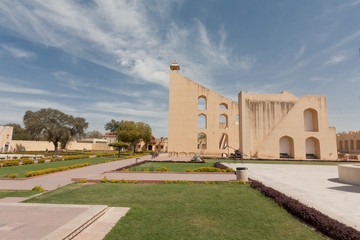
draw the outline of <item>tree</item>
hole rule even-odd
[[[120,125],[117,129],[117,135],[118,141],[120,141],[128,143],[133,147],[134,153],[136,149],[136,145],[142,140],[146,143],[150,141],[151,140],[152,132],[151,128],[149,125],[142,122],[124,121],[122,121]]]
[[[11,126],[13,127],[13,131],[12,140],[32,140],[30,134],[26,129],[22,128],[20,124],[13,123],[4,124],[7,126]]]
[[[26,130],[35,138],[39,136],[43,136],[47,140],[53,143],[55,151],[59,150],[58,149],[58,142],[62,143],[61,144],[61,148],[65,148],[68,141],[72,138],[77,136],[79,137],[84,134],[84,130],[88,127],[88,124],[84,118],[77,117],[77,118],[66,114],[60,111],[55,109],[48,108],[46,109],[41,109],[37,112],[27,111],[26,112],[23,119]]]
[[[102,136],[103,136],[101,132],[97,131],[91,131],[86,133],[85,132],[85,137],[88,138],[102,138]]]
[[[104,128],[112,133],[115,133],[120,126],[123,122],[124,121],[119,122],[121,121],[117,121],[113,119],[111,121],[105,124]]]
[[[130,145],[127,143],[119,142],[115,142],[117,143],[113,143],[107,144],[110,146],[118,149],[118,157],[120,157],[120,153],[121,149],[125,147],[129,147]]]

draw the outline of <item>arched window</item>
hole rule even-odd
[[[294,156],[294,142],[292,138],[288,136],[284,136],[279,139],[279,144],[280,158],[293,158]]]
[[[239,124],[239,115],[237,115],[236,118],[236,124]]]
[[[224,103],[221,103],[219,106],[219,110],[227,110],[228,109],[228,105]]]
[[[224,148],[228,147],[228,135],[224,133],[220,136],[219,147],[219,149],[226,149]]]
[[[350,150],[354,150],[354,141],[352,140],[350,140]]]
[[[206,129],[206,116],[204,114],[200,114],[199,116],[198,114],[198,129]]]
[[[204,133],[199,133],[197,137],[197,149],[206,149],[207,147],[207,141],[206,134]]]
[[[227,115],[223,114],[222,113],[219,117],[219,127],[220,129],[224,129],[228,127],[228,119]]]
[[[357,140],[356,143],[356,149],[359,150],[360,150],[360,140]]]
[[[339,150],[343,150],[343,143],[340,139],[339,144]]]
[[[320,153],[320,145],[319,140],[314,137],[309,137],[311,138],[307,138],[305,142],[306,150],[306,158],[309,159],[319,159],[321,158]]]
[[[346,139],[344,142],[344,148],[345,150],[349,150],[348,142]]]
[[[307,131],[318,131],[318,120],[317,111],[313,109],[309,108],[304,111],[304,130]]]
[[[207,108],[207,100],[205,96],[200,96],[198,99],[198,110],[206,110]]]

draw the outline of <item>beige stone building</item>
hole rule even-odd
[[[326,96],[318,96],[306,95],[299,98],[285,91],[280,94],[248,94],[241,90],[238,96],[238,103],[220,95],[174,71],[180,69],[176,62],[172,64],[170,74],[169,99],[168,151],[170,156],[192,156],[196,154],[214,157],[229,156],[236,150],[242,153],[244,158],[257,158],[276,159],[280,158],[305,159],[322,159],[333,160],[337,159],[335,127],[328,127]]]
[[[337,146],[338,152],[346,154],[360,154],[360,131],[354,131],[356,132],[338,133],[337,136]]]
[[[12,141],[13,127],[11,126],[0,126],[0,153],[4,153],[9,152],[13,150],[12,147]]]

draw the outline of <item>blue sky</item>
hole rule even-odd
[[[249,93],[278,93],[285,90],[297,96],[308,95],[326,95],[330,125],[337,127],[337,132],[359,130],[360,107],[360,1],[329,1],[325,0],[285,1],[212,1],[208,0],[186,1],[99,1],[26,1],[2,0],[0,7],[0,125],[10,122],[21,123],[26,110],[36,111],[42,108],[54,108],[77,117],[85,117],[89,123],[88,131],[97,130],[105,133],[104,124],[112,119],[142,121],[150,124],[156,137],[167,135],[169,66],[174,59],[181,65],[181,74],[235,101],[239,92],[243,90]]]

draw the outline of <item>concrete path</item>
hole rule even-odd
[[[0,203],[0,239],[12,240],[25,239],[31,240],[46,239],[63,239],[89,220],[107,208],[107,206],[101,205],[77,205],[45,204],[21,203]]]
[[[45,190],[52,190],[58,187],[66,185],[72,183],[71,178],[90,178],[95,177],[100,175],[104,172],[113,170],[132,164],[136,162],[136,158],[131,158],[107,163],[99,164],[81,168],[60,172],[39,176],[30,179],[22,180],[12,180],[8,179],[4,180],[0,180],[0,190],[31,190],[35,186],[41,185]],[[145,156],[140,158],[140,161],[146,160],[150,160],[152,156]]]
[[[313,207],[327,215],[359,230],[360,230],[360,186],[345,184],[338,181],[338,171],[337,166],[301,165],[260,164],[244,164],[222,163],[234,169],[237,167],[248,167],[248,174],[250,178],[257,180],[268,186],[296,199],[309,206]]]

